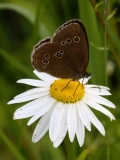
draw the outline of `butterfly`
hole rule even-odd
[[[31,57],[32,64],[35,69],[40,72],[44,72],[49,74],[55,77],[62,78],[69,78],[73,80],[77,80],[84,77],[88,77],[90,74],[87,73],[86,70],[89,60],[89,47],[87,34],[85,28],[83,24],[80,20],[76,19],[75,19],[68,21],[56,30],[52,38],[46,38],[42,40],[36,45],[34,46]]]

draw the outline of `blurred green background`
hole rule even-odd
[[[53,148],[52,142],[50,141],[48,132],[39,142],[34,144],[31,141],[32,134],[37,123],[36,122],[27,128],[27,119],[13,121],[13,112],[23,104],[7,105],[7,104],[14,96],[29,89],[29,86],[20,84],[16,84],[16,81],[23,78],[36,78],[33,73],[33,69],[30,58],[33,47],[40,39],[47,37],[51,37],[56,29],[68,20],[76,18],[80,19],[85,25],[89,40],[90,48],[88,71],[92,73],[92,78],[91,83],[98,85],[107,85],[111,90],[112,95],[108,98],[116,105],[116,109],[108,109],[116,116],[116,121],[110,122],[110,120],[100,113],[94,110],[94,112],[105,127],[106,131],[106,136],[104,137],[98,132],[96,128],[92,126],[92,132],[86,131],[85,142],[83,147],[79,147],[76,138],[71,145],[72,156],[71,159],[84,160],[118,160],[120,156],[120,0],[108,0],[107,10],[108,16],[110,19],[105,23],[105,13],[106,9],[104,1],[94,0],[18,0],[0,0],[0,160],[56,160],[66,160],[69,153],[70,152],[66,145],[67,141],[67,137],[57,149]],[[103,29],[104,23],[107,25],[108,34],[106,43],[107,49],[105,52],[105,29]],[[97,7],[95,12],[94,6]],[[100,4],[97,6],[94,4]]]

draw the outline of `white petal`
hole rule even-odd
[[[19,98],[31,95],[36,94],[40,94],[38,93],[49,91],[49,88],[34,88],[32,89],[31,89],[18,95],[14,97],[14,99],[17,98]]]
[[[82,101],[87,104],[91,107],[101,112],[107,116],[112,120],[110,121],[115,120],[115,118],[112,114],[112,113],[102,106],[97,103],[90,100],[91,99],[86,99],[85,101],[85,97]]]
[[[108,107],[115,108],[115,105],[110,101],[100,96],[96,95],[92,95],[88,93],[85,93],[85,97],[88,99],[90,99],[95,102],[97,103],[101,103],[100,104],[108,106]]]
[[[86,84],[85,87],[86,88],[99,88],[107,90],[110,90],[108,87],[99,85]]]
[[[64,104],[63,109],[64,109],[62,113],[62,117],[60,125],[60,129],[59,134],[57,138],[54,142],[53,144],[56,149],[62,142],[67,132],[67,105],[69,104]]]
[[[34,131],[32,138],[32,140],[34,143],[40,140],[45,134],[48,130],[49,128],[49,123],[51,115],[53,111],[54,107],[52,107],[47,113],[42,116],[37,125]]]
[[[89,77],[85,78],[85,77],[80,79],[79,82],[83,84],[86,84],[91,77],[90,75]]]
[[[50,121],[49,130],[49,134],[51,141],[55,141],[55,140],[57,137],[59,133],[60,129],[60,123],[62,116],[63,106],[62,108],[63,103],[62,102],[58,102],[55,107],[51,116]]]
[[[90,132],[91,130],[91,124],[89,118],[88,118],[84,109],[84,103],[81,101],[79,101],[75,104],[77,104],[77,110],[79,117],[82,121],[83,123]]]
[[[48,103],[49,103],[49,99],[52,97],[49,96],[44,96],[46,97],[42,97],[31,102],[30,102],[16,110],[14,114],[14,119],[17,119],[26,118],[34,115],[39,111]]]
[[[28,121],[27,125],[29,126],[30,125],[43,115],[52,107],[53,107],[56,102],[56,100],[52,99],[51,99],[48,104],[44,106],[41,110],[36,113],[38,114],[36,114]]]
[[[69,104],[68,107],[67,119],[68,131],[69,137],[71,142],[73,142],[76,130],[77,124],[77,119],[76,110],[76,106],[73,104]]]
[[[42,93],[36,94],[35,94],[28,96],[20,98],[17,98],[10,101],[7,103],[10,104],[19,103],[28,101],[42,97],[49,94],[49,91],[47,91]]]
[[[111,93],[107,90],[99,88],[86,88],[85,86],[85,92],[96,95],[111,95]]]
[[[45,82],[41,80],[29,79],[20,79],[22,80],[18,80],[17,83],[21,83],[26,84],[33,86],[40,87],[50,87],[50,83]]]
[[[77,114],[77,127],[76,134],[78,141],[78,142],[81,148],[82,144],[83,146],[85,135],[85,130],[83,122],[81,120]]]
[[[27,110],[34,108],[33,109],[35,108],[33,107],[39,106],[37,105],[41,106],[45,103],[48,103],[49,101],[50,98],[51,100],[51,96],[49,95],[42,97],[32,101],[24,105],[18,109],[20,111],[21,109],[21,112]]]
[[[90,120],[93,124],[99,131],[102,135],[105,135],[105,131],[103,125],[101,123],[90,109],[86,104],[84,107],[84,108],[86,112],[86,113]]]
[[[43,72],[39,72],[36,70],[32,71],[41,79],[45,81],[46,82],[50,83],[50,84],[54,82],[57,78],[52,76],[49,74]]]

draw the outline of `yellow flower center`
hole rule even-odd
[[[78,81],[74,81],[70,79],[58,79],[60,80],[55,80],[52,84],[50,88],[50,92],[51,96],[58,100],[58,101],[62,101],[64,103],[73,103],[81,99],[82,99],[82,98],[84,95],[84,85],[82,84]]]

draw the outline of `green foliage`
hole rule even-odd
[[[116,106],[115,110],[111,109],[111,112],[116,116],[116,121],[112,122],[99,113],[97,115],[104,125],[106,129],[106,136],[104,137],[92,126],[92,132],[86,131],[85,142],[82,148],[79,147],[76,139],[72,145],[71,149],[73,156],[71,159],[84,160],[98,160],[105,159],[118,160],[120,156],[120,38],[120,4],[119,0],[108,0],[108,15],[110,19],[107,23],[107,28],[109,36],[107,39],[107,49],[105,52],[105,28],[103,27],[105,20],[104,11],[105,13],[105,4],[98,0],[91,0],[87,1],[81,0],[76,1],[70,0],[63,0],[59,1],[55,0],[0,0],[0,63],[1,67],[0,72],[0,124],[1,128],[0,133],[0,159],[9,160],[41,160],[48,160],[49,159],[54,160],[57,156],[57,160],[66,160],[69,152],[66,148],[65,140],[57,149],[53,148],[52,143],[49,139],[48,133],[36,144],[32,143],[31,140],[32,133],[35,127],[36,123],[29,127],[26,126],[27,120],[23,120],[13,121],[12,117],[15,110],[23,104],[19,104],[8,106],[7,103],[10,100],[16,95],[29,89],[28,86],[24,85],[16,84],[16,81],[23,78],[35,78],[34,74],[32,73],[33,69],[31,65],[31,61],[30,57],[33,46],[41,39],[46,37],[52,36],[55,30],[66,21],[74,18],[78,18],[82,20],[86,28],[90,45],[90,51],[88,71],[92,73],[92,83],[100,85],[108,85],[111,89],[112,94],[109,98]],[[107,65],[110,60],[113,63],[108,68],[112,67],[112,71],[108,71]],[[98,16],[98,13],[103,18],[101,22]],[[97,6],[93,3],[90,2],[96,2]],[[115,14],[113,11],[117,9]],[[107,76],[107,82],[105,81]]]

